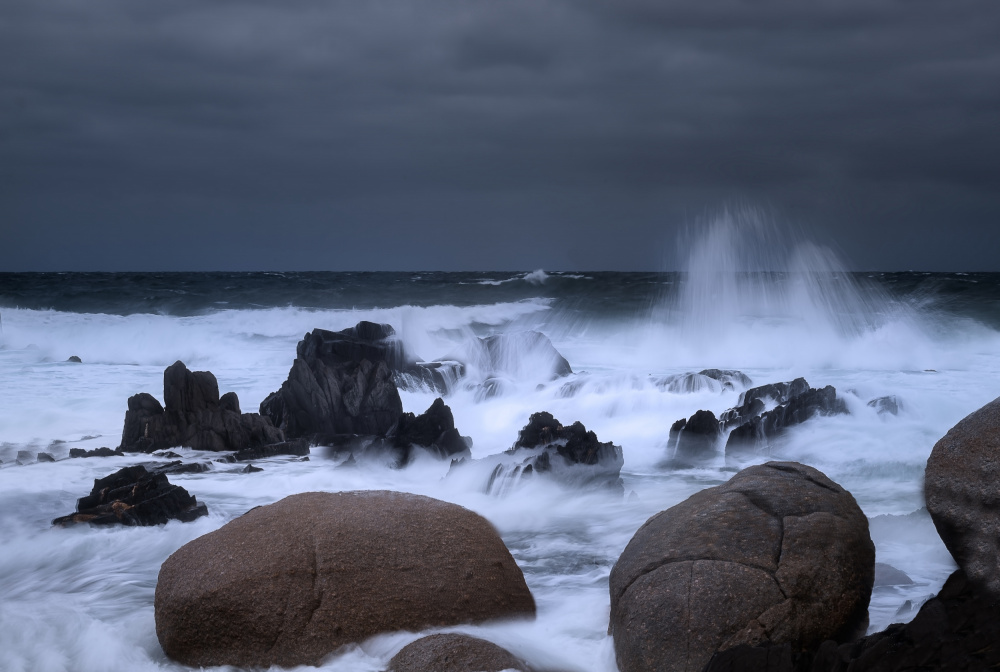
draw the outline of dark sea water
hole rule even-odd
[[[1000,394],[1000,274],[848,273],[830,253],[812,246],[785,250],[777,267],[760,270],[723,234],[696,244],[684,273],[76,273],[0,274],[0,563],[0,670],[171,670],[184,669],[165,658],[155,638],[152,599],[159,564],[177,548],[251,508],[300,491],[384,488],[427,494],[477,510],[497,527],[524,572],[540,608],[537,620],[457,628],[493,640],[540,666],[609,672],[616,669],[608,632],[608,573],[632,534],[649,516],[731,476],[737,467],[723,458],[695,470],[666,467],[669,425],[701,408],[719,412],[736,404],[739,392],[710,386],[687,393],[656,385],[665,376],[711,368],[739,368],[757,385],[804,376],[815,387],[835,385],[851,414],[811,419],[753,461],[792,459],[813,465],[850,490],[871,519],[878,558],[910,574],[916,585],[875,590],[870,611],[873,629],[910,616],[895,612],[906,599],[918,604],[937,590],[954,565],[922,509],[922,470],[932,446],[955,422]],[[392,324],[409,348],[427,360],[447,358],[478,336],[535,329],[546,334],[575,370],[568,379],[553,381],[526,365],[508,380],[500,397],[482,398],[474,369],[446,398],[460,431],[474,439],[474,459],[508,449],[532,412],[548,410],[565,424],[579,419],[600,438],[623,446],[626,497],[534,479],[498,498],[483,491],[488,472],[472,468],[448,475],[448,465],[427,459],[400,471],[372,466],[340,471],[317,450],[309,463],[278,458],[259,463],[265,471],[250,476],[225,469],[170,477],[209,506],[210,515],[193,523],[134,529],[51,529],[51,518],[69,513],[97,479],[137,458],[66,459],[71,447],[117,446],[128,396],[144,390],[162,398],[162,369],[180,358],[192,369],[214,371],[222,391],[237,391],[244,411],[253,410],[287,375],[299,339],[312,328],[343,329],[363,319]],[[418,633],[394,633],[336,652],[324,670],[376,670]],[[403,391],[404,410],[422,412],[435,397],[430,391]],[[899,399],[899,415],[880,415],[866,402],[889,394]],[[16,465],[15,456],[22,450],[51,452],[57,462]]]

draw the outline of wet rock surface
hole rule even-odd
[[[689,419],[680,419],[671,426],[669,437],[669,460],[673,466],[685,466],[698,464],[715,457],[718,453],[718,446],[722,436],[722,430],[720,422],[711,411],[699,410]]]
[[[486,640],[462,634],[437,634],[416,640],[399,651],[389,662],[388,672],[501,672],[505,670],[520,672],[531,672],[530,667],[503,648]]]
[[[963,419],[935,444],[929,457],[925,472],[925,494],[928,511],[943,542],[970,581],[982,584],[985,589],[1000,597],[1000,453],[1000,399],[996,399]]]
[[[98,525],[150,526],[164,524],[172,519],[187,522],[207,514],[207,508],[182,487],[170,484],[167,478],[171,466],[177,466],[181,463],[174,463],[152,471],[141,465],[123,468],[104,478],[96,479],[90,494],[78,500],[76,513],[54,519],[52,525],[67,526],[82,523]]]
[[[421,448],[440,459],[459,459],[470,456],[471,439],[461,436],[456,428],[451,410],[439,396],[425,412],[418,416],[411,413],[404,413],[384,441],[379,443],[379,447],[393,452],[396,466],[405,466],[411,462],[414,448]]]
[[[789,643],[794,650],[806,650],[828,639],[847,641],[864,632],[874,575],[874,547],[868,533],[867,519],[849,493],[814,468],[795,463],[772,462],[744,469],[723,485],[703,490],[683,502],[650,518],[636,533],[610,573],[611,631],[621,672],[701,670],[715,652],[741,644]]]
[[[533,616],[536,608],[521,572],[493,527],[485,519],[459,506],[416,495],[381,491],[330,493],[302,493],[253,510],[176,551],[161,566],[154,601],[157,637],[168,657],[187,665],[281,666],[314,665],[344,643],[359,642],[377,633],[404,629],[417,630],[504,617]]]
[[[896,672],[915,670],[938,671],[985,671],[1000,668],[1000,605],[992,595],[968,579],[961,569],[949,577],[938,595],[924,604],[913,620],[906,624],[894,624],[885,630],[846,644],[828,640],[814,650],[798,652],[787,646],[741,646],[717,654],[705,668],[705,672]]]
[[[778,436],[789,427],[800,424],[817,415],[847,414],[848,410],[845,402],[837,397],[836,390],[832,385],[819,389],[809,388],[789,398],[783,403],[770,410],[750,419],[734,428],[727,439],[726,456],[743,453],[752,452],[761,445],[767,445],[768,441]]]
[[[220,399],[217,380],[210,371],[191,371],[179,360],[164,371],[164,405],[148,393],[140,393],[129,398],[120,448],[124,452],[148,452],[182,446],[198,450],[220,451],[235,450],[276,443],[285,440],[282,432],[273,426],[270,420],[257,414],[241,414],[235,393],[229,392]]]

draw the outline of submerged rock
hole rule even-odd
[[[207,507],[200,503],[182,487],[170,484],[164,470],[150,472],[142,464],[124,468],[102,479],[96,479],[90,494],[78,500],[76,513],[54,519],[52,525],[67,526],[79,523],[89,523],[93,525],[104,525],[147,526],[163,524],[171,520],[190,521],[207,514]]]
[[[55,458],[50,454],[45,452],[39,452],[35,460],[40,463],[45,462],[56,462]]]
[[[530,668],[522,661],[506,650],[491,642],[464,634],[453,633],[432,635],[416,640],[399,651],[389,662],[388,672],[502,672],[508,670],[515,672],[531,672]]]
[[[210,371],[191,371],[179,360],[164,371],[164,406],[146,392],[129,397],[120,450],[128,452],[148,452],[182,446],[200,450],[220,451],[237,450],[276,443],[285,440],[282,432],[273,426],[270,420],[257,414],[241,414],[235,393],[228,393],[220,400],[217,380]]]
[[[809,649],[829,638],[847,642],[865,631],[874,574],[874,547],[869,536],[867,520],[850,493],[813,468],[796,463],[772,462],[744,469],[723,485],[703,490],[679,504],[650,518],[634,535],[610,574],[611,627],[618,666],[623,672],[700,670],[716,652],[742,644],[789,643],[794,650]]]
[[[745,389],[752,384],[751,379],[740,371],[732,370],[706,369],[696,373],[690,372],[657,377],[652,381],[659,389],[673,393],[691,393],[706,390],[720,392],[726,390]]]
[[[878,397],[867,402],[867,406],[875,409],[878,415],[898,415],[901,405],[898,399],[895,395],[887,395],[889,396]]]
[[[1000,599],[1000,511],[997,506],[1000,497],[1000,397],[966,417],[953,427],[933,446],[925,471],[925,496],[928,510],[941,539],[970,581],[980,584]]]
[[[456,505],[417,495],[383,491],[303,493],[254,509],[218,529],[183,546],[161,565],[154,602],[157,638],[169,658],[190,666],[232,665],[242,667],[314,665],[342,645],[363,640],[381,632],[424,629],[505,617],[534,616],[535,604],[521,572],[493,527],[481,516]]]
[[[69,357],[66,361],[72,363],[82,363],[82,359],[78,356],[73,355]]]
[[[69,452],[69,458],[78,458],[101,457],[124,456],[124,453],[119,448],[113,449],[106,447],[101,447],[91,450],[87,450],[79,448],[71,448]]]

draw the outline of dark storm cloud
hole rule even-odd
[[[678,227],[697,224],[729,202],[757,205],[837,246],[860,268],[1000,269],[1000,168],[1000,6],[991,1],[714,2],[617,0],[466,2],[167,2],[6,0],[0,17],[0,269],[287,268],[339,269],[498,268],[660,268]]]

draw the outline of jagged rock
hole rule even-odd
[[[45,452],[39,452],[35,460],[40,463],[43,462],[56,462],[55,458],[50,454]]]
[[[912,579],[904,572],[886,563],[876,562],[874,568],[874,586],[887,586],[914,585]]]
[[[742,422],[730,433],[726,446],[726,457],[756,452],[758,446],[766,446],[770,440],[780,435],[789,427],[802,423],[816,415],[847,414],[848,410],[845,402],[838,398],[834,387],[827,386],[821,389],[808,388],[800,393],[787,397],[786,401],[772,409]],[[750,403],[757,404],[761,403],[759,398]]]
[[[535,473],[549,474],[557,480],[570,485],[594,485],[608,487],[625,492],[619,472],[624,463],[622,448],[609,442],[600,442],[593,431],[588,431],[579,420],[566,428],[547,411],[531,414],[528,424],[519,432],[517,441],[504,454],[520,459],[512,461],[508,458],[494,467],[486,487],[486,493],[502,494],[517,480]]]
[[[900,409],[900,404],[898,399],[894,394],[873,399],[867,402],[867,406],[874,408],[879,415],[883,415],[888,414],[896,416]]]
[[[146,526],[163,524],[171,520],[190,521],[207,514],[207,507],[200,503],[182,487],[170,484],[164,471],[150,473],[142,464],[124,468],[102,479],[95,479],[94,486],[90,494],[78,500],[76,513],[53,520],[53,525],[67,526],[85,522],[94,525],[107,525]]]
[[[417,495],[380,491],[295,494],[274,504],[258,507],[180,548],[161,565],[153,606],[158,640],[168,657],[185,665],[253,667],[315,665],[343,644],[361,641],[381,632],[423,629],[507,617],[534,616],[536,606],[522,574],[494,528],[482,517],[460,506]]]
[[[32,452],[24,450],[19,450],[16,455],[15,462],[21,466],[35,462],[36,459],[34,454]]]
[[[389,661],[388,672],[502,672],[506,670],[517,672],[531,672],[530,668],[522,661],[506,650],[488,641],[467,635],[454,633],[431,635],[417,640],[404,647]]]
[[[242,473],[253,473],[262,472],[263,470],[262,468],[256,467],[249,463],[242,471]]]
[[[413,447],[420,447],[440,459],[448,459],[470,456],[471,439],[461,436],[455,427],[453,415],[450,409],[439,396],[423,414],[416,416],[412,413],[403,414],[382,445],[392,449],[396,455],[396,466],[405,466],[411,461]]]
[[[553,380],[573,373],[570,364],[554,347],[548,337],[538,331],[524,331],[494,335],[481,339],[468,350],[468,366],[480,372],[484,379],[491,377],[509,378],[515,380]]]
[[[785,404],[791,399],[804,393],[810,389],[806,380],[801,377],[789,382],[772,383],[747,390],[741,394],[737,406],[724,412],[720,417],[725,429],[739,426],[760,415],[765,411],[768,403],[775,405]]]
[[[970,581],[980,584],[1000,598],[1000,512],[997,505],[1000,497],[1000,397],[966,417],[953,427],[933,446],[925,471],[925,496],[928,510],[941,539]]]
[[[78,356],[73,355],[69,357],[66,361],[68,362],[77,363],[82,363],[82,359]]]
[[[668,447],[671,463],[678,466],[697,464],[714,458],[718,452],[718,445],[722,435],[722,429],[719,421],[711,411],[699,410],[689,419],[680,419],[671,426],[669,436]]]
[[[164,370],[164,406],[146,392],[129,397],[120,450],[128,452],[147,452],[181,446],[202,450],[218,451],[235,450],[272,444],[285,440],[282,432],[273,426],[269,419],[256,414],[239,414],[239,401],[233,392],[228,393],[220,400],[216,378],[211,372],[191,371],[179,361]]]
[[[705,672],[901,672],[915,670],[940,671],[985,671],[1000,668],[1000,606],[993,595],[966,578],[962,570],[957,570],[948,579],[938,595],[925,603],[910,623],[890,625],[886,630],[843,645],[831,640],[809,651],[797,652],[786,646],[741,646],[717,654],[705,668]]]
[[[297,356],[286,380],[280,390],[269,395],[260,406],[260,412],[282,430],[287,438],[309,438],[343,434],[362,434],[383,436],[395,426],[404,411],[393,376],[393,367],[405,363],[401,342],[394,338],[392,327],[362,321],[355,327],[336,332],[317,329],[306,335],[297,347]]]
[[[100,447],[89,451],[81,448],[71,448],[69,452],[69,457],[74,458],[104,457],[119,456],[124,456],[124,453],[119,449],[113,449],[106,447]],[[167,455],[167,457],[181,457],[175,454],[173,455]]]
[[[611,627],[618,665],[622,672],[700,670],[716,652],[742,644],[789,643],[794,650],[809,649],[828,639],[848,641],[865,631],[874,574],[874,547],[869,536],[867,520],[850,493],[813,468],[796,463],[773,462],[744,469],[723,485],[703,490],[679,504],[650,518],[635,534],[610,573]]]

